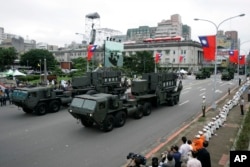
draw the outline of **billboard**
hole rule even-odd
[[[104,66],[107,67],[122,67],[123,65],[123,59],[122,52],[124,49],[124,45],[122,43],[113,41],[105,41],[105,49],[104,62]]]

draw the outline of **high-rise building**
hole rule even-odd
[[[178,14],[173,14],[175,15],[171,15],[171,19],[169,20],[163,20],[159,23],[158,24],[157,28],[156,29],[155,35],[156,39],[158,37],[169,37],[182,36],[182,25],[181,16]]]
[[[156,27],[143,26],[139,26],[139,28],[132,28],[127,30],[127,40],[132,41],[143,41],[143,39],[155,37],[154,36],[156,29]]]
[[[238,49],[239,45],[238,47],[238,32],[236,31],[227,31],[226,30],[225,35],[227,38],[227,39],[231,41],[231,49]]]

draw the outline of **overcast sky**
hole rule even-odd
[[[100,16],[100,24],[102,28],[109,28],[118,30],[125,34],[128,28],[137,28],[144,25],[156,27],[158,22],[169,19],[172,14],[179,14],[182,19],[182,23],[190,26],[192,30],[192,39],[198,41],[198,35],[212,35],[216,33],[216,28],[212,23],[201,21],[194,21],[194,18],[199,18],[209,20],[213,22],[217,25],[226,19],[243,13],[247,15],[243,17],[235,18],[225,22],[218,28],[225,31],[237,30],[242,43],[241,47],[243,52],[250,49],[250,0],[161,0],[9,0],[7,1],[1,0],[0,13],[0,27],[3,27],[6,33],[16,34],[29,39],[33,39],[37,42],[45,42],[51,44],[62,46],[69,44],[73,41],[79,43],[83,40],[81,35],[75,35],[76,32],[81,33],[85,33],[85,16],[90,13],[97,12]]]

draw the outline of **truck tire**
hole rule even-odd
[[[143,116],[143,109],[142,105],[139,105],[137,108],[137,109],[134,114],[134,118],[139,119],[141,119]]]
[[[80,119],[83,126],[88,127],[92,127],[94,123],[92,120],[82,118]]]
[[[104,121],[103,127],[103,131],[106,132],[112,131],[114,127],[114,116],[112,115],[107,115]]]
[[[175,96],[175,104],[176,106],[179,102],[179,96],[177,96],[179,95]]]
[[[151,104],[147,102],[145,104],[144,102],[143,111],[143,115],[146,116],[150,115],[151,113]]]
[[[125,112],[124,111],[120,111],[116,113],[115,118],[115,126],[120,127],[122,127],[126,122],[126,117],[127,117]]]
[[[173,96],[169,101],[169,105],[172,106],[174,106],[175,102],[174,103],[175,99],[174,101]]]
[[[52,101],[51,103],[50,101],[49,107],[49,111],[53,113],[58,112],[60,109],[60,102],[58,101]]]
[[[38,115],[45,115],[46,113],[46,104],[44,103],[40,103],[36,106],[35,111],[35,113]]]
[[[33,112],[33,110],[28,108],[22,108],[25,113],[29,114]]]

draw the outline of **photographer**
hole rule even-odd
[[[146,158],[143,156],[138,154],[130,153],[127,155],[127,161],[128,159],[126,166],[127,167],[144,167],[144,166],[146,163]]]

